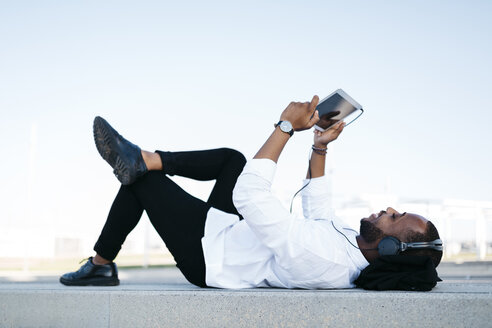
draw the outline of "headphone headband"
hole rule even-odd
[[[442,251],[443,249],[443,242],[439,239],[429,242],[411,242],[405,243],[401,241],[395,237],[391,236],[386,236],[388,237],[383,238],[378,245],[378,251],[381,256],[386,255],[396,255],[407,250],[414,249],[429,249],[433,250]]]
[[[441,240],[440,239],[436,239],[436,240],[429,242],[413,242],[407,243],[401,242],[401,251],[404,251],[408,249],[431,249],[439,251],[443,251],[443,244]]]

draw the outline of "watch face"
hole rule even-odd
[[[284,132],[290,133],[289,132],[292,130],[292,126],[290,122],[288,121],[283,121],[280,125],[280,129]]]

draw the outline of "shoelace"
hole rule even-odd
[[[88,260],[92,258],[90,257],[83,259],[78,263],[81,264],[83,262]]]

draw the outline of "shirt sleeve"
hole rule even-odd
[[[330,205],[330,199],[329,184],[326,176],[320,176],[322,177],[312,178],[310,183],[308,179],[304,180],[304,184],[309,183],[302,191],[302,200],[303,214],[305,218],[310,219],[327,219],[332,217],[332,209]]]
[[[276,170],[276,163],[268,159],[251,159],[245,166],[236,183],[233,193],[233,201],[235,206],[244,219],[263,244],[267,247],[277,256],[284,256],[282,249],[286,242],[295,217],[291,214],[271,192],[271,186]]]

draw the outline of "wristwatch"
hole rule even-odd
[[[292,126],[291,122],[287,121],[284,121],[280,120],[275,126],[275,127],[279,126],[281,131],[287,133],[291,136],[293,135],[294,131],[292,127]]]

